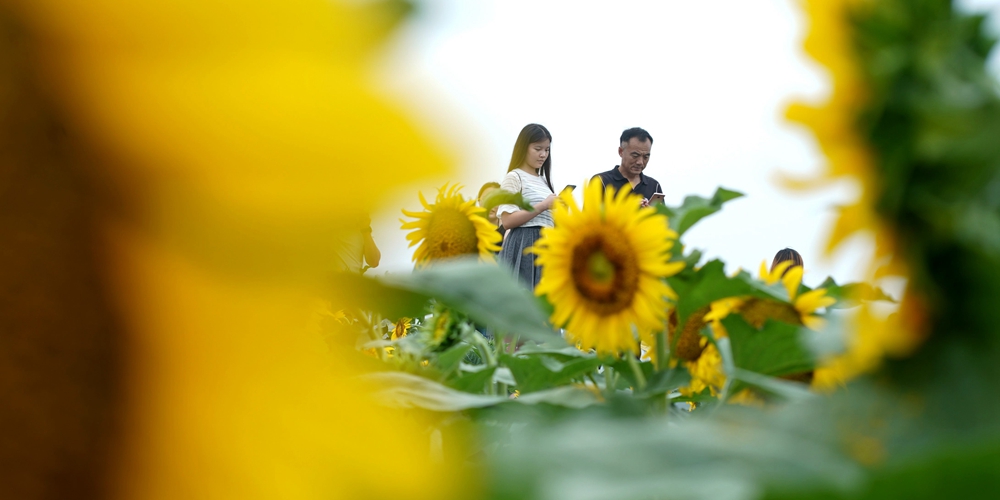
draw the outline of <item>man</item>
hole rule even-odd
[[[621,164],[606,172],[595,175],[594,178],[600,178],[604,187],[611,186],[618,190],[626,188],[643,197],[642,206],[648,206],[650,199],[654,193],[662,193],[662,188],[656,180],[643,174],[644,170],[648,164],[653,139],[649,133],[641,128],[635,127],[625,130],[621,135],[618,153],[621,158]]]
[[[372,237],[372,231],[369,217],[365,216],[356,219],[353,224],[349,224],[347,228],[334,239],[334,269],[338,271],[345,271],[357,273],[361,273],[366,269],[365,264],[372,269],[379,266],[381,254]]]

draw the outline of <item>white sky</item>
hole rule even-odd
[[[668,204],[678,205],[687,194],[710,196],[719,185],[746,193],[684,236],[687,244],[726,261],[728,271],[740,267],[753,270],[787,245],[805,256],[807,284],[814,285],[830,274],[840,282],[861,279],[868,240],[856,239],[827,261],[821,254],[835,204],[851,201],[855,188],[847,184],[818,192],[794,194],[775,182],[778,172],[803,175],[818,171],[822,159],[809,133],[783,120],[784,107],[795,98],[821,99],[827,88],[826,75],[800,50],[805,21],[793,0],[718,1],[620,0],[613,2],[541,0],[423,0],[415,17],[392,44],[387,69],[380,77],[386,89],[419,119],[431,123],[445,147],[459,160],[457,175],[387,194],[386,208],[374,216],[374,236],[384,256],[377,273],[409,270],[411,251],[399,226],[400,208],[418,209],[417,188],[429,198],[444,181],[462,182],[466,196],[475,196],[483,182],[500,180],[506,171],[515,138],[525,124],[537,121],[552,132],[553,184],[583,184],[584,180],[617,164],[618,139],[623,129],[640,125],[655,137],[647,173],[662,183]],[[997,11],[998,0],[966,0],[962,4]]]

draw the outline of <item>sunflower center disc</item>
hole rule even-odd
[[[427,234],[428,255],[431,260],[478,253],[478,240],[475,227],[466,215],[456,210],[441,210],[432,214],[428,223]]]
[[[797,325],[803,325],[802,321],[798,313],[794,307],[788,304],[781,302],[772,300],[755,298],[749,298],[738,310],[747,322],[758,329],[762,328],[765,322],[769,319],[776,320]]]
[[[636,293],[639,275],[636,257],[622,235],[604,232],[587,236],[574,249],[572,260],[572,268],[573,282],[578,292],[589,302],[588,308],[601,315],[608,315],[616,313],[630,306]]]

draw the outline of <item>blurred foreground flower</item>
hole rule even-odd
[[[466,200],[459,192],[462,186],[456,185],[449,188],[447,184],[439,190],[434,204],[429,204],[420,192],[419,197],[425,212],[416,212],[403,210],[404,215],[415,218],[412,222],[403,221],[402,230],[411,230],[407,236],[410,247],[419,244],[412,258],[418,266],[425,265],[435,260],[470,255],[478,255],[481,261],[494,262],[493,252],[501,250],[498,245],[502,239],[500,235],[486,217],[486,210],[476,206],[476,199]]]
[[[542,266],[542,278],[536,290],[536,295],[546,295],[553,306],[552,323],[567,330],[567,338],[584,350],[595,349],[601,354],[638,353],[638,343],[632,328],[651,345],[653,333],[663,326],[667,310],[667,299],[674,294],[663,279],[680,271],[685,264],[670,262],[670,250],[677,236],[668,226],[667,219],[651,208],[641,208],[636,196],[627,191],[605,190],[600,181],[591,181],[586,188],[583,208],[579,207],[568,191],[560,195],[561,203],[554,208],[554,228],[543,228],[541,238],[532,251],[538,255],[537,264]]]
[[[20,381],[1,394],[5,428],[24,430],[4,447],[3,488],[12,498],[117,496],[131,498],[448,498],[463,486],[446,464],[429,462],[427,438],[420,414],[392,417],[368,401],[364,390],[352,382],[353,356],[336,349],[332,365],[320,337],[306,330],[332,265],[332,244],[353,219],[374,209],[378,195],[367,188],[371,157],[359,144],[377,140],[392,146],[380,149],[380,189],[443,171],[447,163],[408,120],[368,88],[367,61],[407,7],[399,2],[351,4],[321,0],[136,2],[115,0],[0,1],[3,127],[5,179],[19,179],[19,192],[8,198],[0,236],[5,240],[5,324],[14,334],[0,340],[2,379]],[[381,466],[396,461],[410,464],[385,481]],[[396,420],[392,436],[384,434],[384,418]]]
[[[832,79],[832,91],[826,102],[819,105],[796,103],[787,108],[787,119],[804,125],[811,130],[827,159],[825,170],[815,179],[805,182],[790,182],[796,188],[813,188],[843,179],[854,180],[861,188],[860,197],[852,204],[841,209],[827,242],[827,252],[831,253],[849,238],[858,234],[868,234],[874,236],[875,250],[869,261],[869,278],[882,279],[889,277],[908,278],[909,272],[898,249],[896,229],[891,221],[878,213],[877,207],[884,194],[884,187],[880,181],[876,153],[863,135],[862,118],[868,110],[872,93],[859,57],[851,19],[852,14],[872,7],[866,2],[855,0],[806,0],[805,9],[809,17],[810,29],[804,44],[806,52],[826,68]],[[848,351],[835,359],[826,359],[826,365],[837,372],[824,374],[842,382],[876,368],[886,354],[901,355],[912,351],[922,341],[917,322],[900,323],[899,316],[876,315],[867,302],[850,330],[854,334],[848,341]],[[816,296],[803,297],[802,308],[814,306]]]

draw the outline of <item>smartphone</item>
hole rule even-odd
[[[568,191],[572,191],[578,186],[570,184],[564,187],[563,191],[570,190]]]
[[[658,203],[662,204],[664,200],[664,194],[662,193],[655,193],[650,197],[649,202],[650,205]]]

